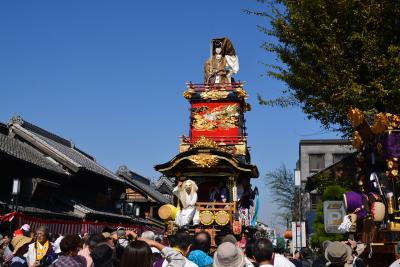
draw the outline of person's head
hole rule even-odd
[[[60,244],[60,248],[61,252],[64,256],[73,256],[71,257],[77,256],[79,251],[82,247],[82,242],[81,238],[77,235],[67,235],[61,240]]]
[[[208,253],[211,247],[211,237],[209,233],[205,231],[197,232],[194,238],[192,249],[195,250],[200,250],[205,252]]]
[[[182,185],[182,186],[186,192],[188,194],[192,194],[197,192],[198,188],[195,182],[189,179],[190,180],[185,180]]]
[[[126,239],[126,233],[125,228],[119,227],[117,230],[117,235],[118,239]]]
[[[351,248],[347,245],[343,243],[338,241],[334,241],[329,244],[325,251],[325,256],[326,260],[330,263],[330,266],[344,266],[351,257],[352,252]]]
[[[123,267],[133,267],[131,266],[140,267],[151,267],[153,266],[152,257],[152,252],[149,246],[146,242],[140,240],[136,240],[131,242],[130,243],[124,250],[122,257],[120,266]]]
[[[296,249],[293,255],[293,258],[298,260],[299,258],[300,260],[300,252],[297,250]]]
[[[256,241],[254,251],[254,257],[258,263],[270,262],[272,260],[273,252],[273,245],[271,241],[265,238],[261,238]]]
[[[224,238],[223,236],[222,243],[227,242],[229,242],[235,245],[236,245],[237,241],[236,237],[234,235],[230,234],[226,235]]]
[[[152,231],[146,231],[141,234],[141,238],[148,240],[155,240],[155,233]]]
[[[10,243],[10,239],[11,240],[9,235],[7,233],[5,236],[4,234],[2,241],[3,239],[2,244],[4,247],[8,245]]]
[[[90,254],[91,256],[95,267],[112,267],[113,265],[113,251],[111,247],[107,244],[105,243],[101,243],[96,246]]]
[[[252,259],[254,258],[254,253],[256,241],[256,239],[249,239],[246,244],[245,251],[245,253],[247,258]]]
[[[105,239],[105,243],[107,243],[113,251],[114,249],[115,251],[115,245],[114,240],[110,237],[109,237]]]
[[[306,247],[302,247],[304,248],[301,248],[300,253],[301,259],[308,259],[312,258],[312,254],[313,254],[310,248]]]
[[[240,267],[244,266],[245,262],[244,256],[242,250],[237,247],[233,244],[229,242],[225,242],[221,244],[220,244],[214,254],[214,258],[213,267]]]
[[[89,246],[89,250],[91,251],[95,250],[94,249],[98,244],[106,241],[105,237],[100,233],[96,233],[98,234],[94,234],[89,237],[87,244]]]
[[[181,250],[184,256],[186,256],[188,253],[189,252],[192,241],[192,239],[189,233],[185,231],[179,231],[170,239],[170,243],[171,247],[175,247]]]
[[[36,239],[39,243],[43,244],[48,241],[49,237],[49,231],[47,227],[45,226],[40,226],[36,231]]]
[[[22,235],[21,235],[14,237],[11,242],[11,246],[12,245],[14,249],[13,254],[16,256],[21,256],[27,253],[28,249],[28,245],[32,242],[32,238],[26,237]]]

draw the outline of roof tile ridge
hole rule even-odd
[[[23,127],[18,123],[11,122],[10,129],[12,131],[19,136],[28,141],[34,146],[42,152],[46,154],[51,154],[51,153],[55,154],[56,160],[66,161],[67,162],[66,166],[70,168],[76,172],[77,171],[82,167],[81,165],[70,158],[55,148],[45,141],[43,140],[35,134],[28,130]],[[65,162],[61,162],[63,166]]]

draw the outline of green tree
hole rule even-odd
[[[274,203],[280,208],[275,214],[286,227],[288,222],[290,222],[293,220],[297,220],[298,208],[297,202],[298,196],[295,188],[293,171],[292,173],[284,164],[276,170],[266,174],[267,184],[271,191]]]
[[[265,5],[265,10],[259,12],[246,10],[265,19],[263,26],[258,26],[259,30],[267,35],[267,41],[261,46],[268,52],[276,53],[281,62],[276,65],[268,65],[267,74],[288,84],[288,89],[283,92],[283,96],[276,99],[265,99],[259,97],[260,103],[270,105],[278,105],[282,106],[299,104],[308,117],[318,119],[325,128],[341,130],[344,134],[349,134],[351,127],[346,115],[350,107],[356,107],[371,115],[381,111],[400,114],[400,106],[397,101],[400,97],[400,2],[389,0],[295,0],[257,0]]]

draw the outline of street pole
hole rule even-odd
[[[302,202],[301,185],[300,183],[299,190],[299,216],[300,232],[300,250],[302,247],[302,211],[301,213],[302,206]]]

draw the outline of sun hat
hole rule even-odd
[[[30,231],[30,225],[29,224],[25,224],[23,225],[22,225],[20,229],[26,231]]]
[[[27,237],[19,235],[17,236],[16,236],[12,239],[11,243],[14,248],[13,254],[16,254],[19,249],[26,244],[28,244],[32,242],[32,238]]]
[[[352,252],[350,246],[338,241],[333,241],[335,242],[330,243],[326,249],[325,252],[325,257],[328,262],[332,264],[345,264],[351,257]]]
[[[214,258],[213,267],[240,267],[244,266],[245,262],[243,252],[233,244],[229,242],[225,242],[221,244],[220,244],[214,254]]]

